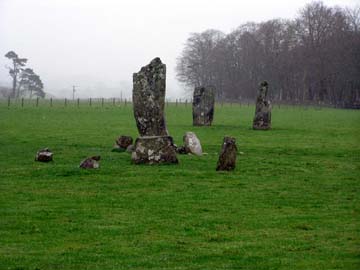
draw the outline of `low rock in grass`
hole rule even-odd
[[[219,171],[227,171],[234,170],[236,165],[236,159],[237,151],[236,142],[235,138],[229,137],[224,137],[222,148],[219,157],[216,170]]]
[[[44,148],[44,149],[39,150],[36,155],[35,157],[35,161],[44,162],[49,162],[53,160],[53,154],[48,148]]]
[[[96,169],[100,167],[99,160],[100,160],[100,156],[92,156],[94,157],[87,158],[81,162],[79,167],[81,168],[88,169]]]
[[[116,144],[114,146],[112,151],[115,152],[122,152],[126,151],[129,146],[132,145],[133,141],[132,137],[130,136],[121,135],[116,141]]]
[[[189,153],[200,156],[202,155],[202,149],[200,141],[194,132],[186,132],[183,138],[185,151],[187,151],[187,153]]]
[[[135,149],[135,146],[131,144],[132,145],[130,145],[126,148],[126,152],[128,153],[132,153]]]

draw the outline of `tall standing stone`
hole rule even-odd
[[[215,95],[215,89],[211,85],[207,87],[196,87],[194,91],[193,98],[193,126],[211,126],[213,119],[214,115]]]
[[[255,116],[253,122],[253,129],[260,130],[267,130],[271,128],[271,102],[267,99],[268,87],[268,83],[265,81],[260,84],[259,93],[256,102],[256,107]]]
[[[135,149],[132,153],[132,161],[136,164],[178,163],[172,137],[168,133],[164,114],[165,102],[166,78],[166,65],[161,62],[160,58],[156,58],[151,61],[149,65],[142,67],[139,72],[133,74],[133,105],[136,124],[140,135],[135,142]]]

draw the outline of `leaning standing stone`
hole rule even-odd
[[[195,133],[191,132],[186,132],[184,136],[183,135],[184,147],[185,148],[187,153],[189,153],[200,156],[202,155],[202,147],[200,141],[197,137]]]
[[[132,154],[132,161],[136,164],[178,163],[172,137],[170,137],[167,130],[164,112],[165,104],[166,76],[166,66],[161,62],[160,58],[156,58],[151,61],[149,65],[142,67],[139,72],[133,74],[133,101],[134,115],[140,136],[135,142],[135,148]]]
[[[214,114],[215,96],[215,91],[214,87],[209,86],[207,87],[196,87],[194,91],[193,98],[193,125],[196,126],[211,126],[213,119]]]
[[[271,102],[267,99],[268,87],[268,83],[265,81],[260,84],[259,93],[256,102],[256,107],[255,116],[253,122],[253,129],[260,130],[267,130],[271,128]]]
[[[224,137],[222,148],[219,157],[216,170],[218,171],[222,171],[226,170],[227,171],[234,170],[236,165],[236,159],[237,151],[236,142],[235,138],[229,137]]]
[[[43,149],[42,149],[38,151],[35,157],[35,161],[44,162],[49,162],[53,160],[53,153],[47,148]]]
[[[88,158],[84,160],[81,162],[79,167],[81,168],[88,169],[96,169],[100,167],[99,160],[100,160],[100,156],[95,156]]]

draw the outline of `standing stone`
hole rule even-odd
[[[202,149],[200,141],[197,137],[195,133],[191,132],[186,132],[183,138],[184,143],[184,147],[187,153],[189,153],[200,156],[202,155]]]
[[[256,102],[256,107],[255,116],[253,122],[253,129],[260,130],[267,130],[271,128],[271,105],[270,101],[265,98],[267,98],[268,88],[268,83],[265,81],[260,84],[259,93]]]
[[[160,58],[156,58],[151,61],[149,65],[142,67],[139,72],[133,74],[133,105],[136,124],[140,135],[135,142],[135,149],[132,153],[132,161],[136,164],[178,163],[172,137],[168,133],[164,114],[165,102],[166,78],[166,65],[161,62]]]
[[[49,162],[53,160],[53,153],[47,148],[43,149],[42,149],[38,151],[35,157],[35,161],[44,162]]]
[[[215,91],[214,87],[210,86],[206,87],[196,87],[194,91],[193,98],[193,125],[196,126],[211,126],[213,119],[214,113],[215,95]]]
[[[94,157],[87,158],[81,162],[79,166],[80,168],[89,169],[96,169],[100,167],[99,160],[100,160],[100,156],[92,156]]]
[[[218,171],[222,171],[226,170],[227,171],[234,170],[236,165],[236,159],[237,151],[236,142],[235,138],[229,137],[224,137],[222,148],[219,157],[216,170]]]

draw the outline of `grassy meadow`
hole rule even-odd
[[[273,107],[273,129],[269,131],[255,131],[251,129],[254,106],[216,105],[214,124],[210,127],[192,127],[191,106],[170,104],[166,109],[167,128],[177,144],[181,146],[183,133],[193,130],[201,141],[205,156],[178,155],[179,165],[152,166],[131,165],[129,153],[110,152],[118,135],[138,136],[131,105],[93,104],[80,104],[79,108],[73,104],[41,104],[12,105],[7,108],[7,102],[0,103],[0,269],[24,270],[63,269],[244,269],[264,270],[277,269],[360,269],[360,111],[322,108]],[[236,136],[239,153],[235,172],[216,172],[215,168],[224,135]],[[90,155],[101,155],[100,170],[82,170],[77,167],[81,160]],[[35,151],[48,146],[54,153],[54,161],[46,164],[34,162]]]

